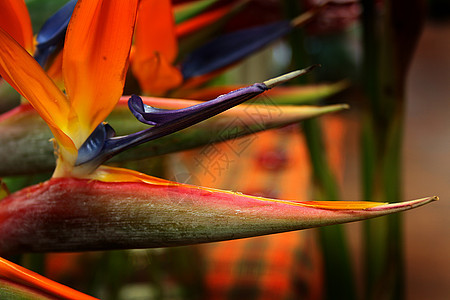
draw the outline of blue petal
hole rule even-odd
[[[83,144],[78,151],[77,164],[82,164],[93,159],[99,155],[100,155],[103,148],[107,139],[111,138],[115,136],[115,132],[113,128],[109,125],[105,123],[102,123],[97,126],[93,132],[89,137]]]
[[[162,122],[167,121],[171,118],[177,118],[177,115],[179,115],[178,110],[171,110],[155,108],[144,104],[139,96],[132,95],[128,102],[129,109],[138,120],[143,123],[150,125],[156,125]]]
[[[241,30],[219,37],[203,46],[190,54],[184,62],[181,67],[182,72],[184,79],[202,75],[215,71],[232,64],[265,46],[275,40],[290,32],[292,27],[289,21],[281,21],[266,25],[255,27],[248,29]]]
[[[55,52],[58,47],[57,45],[50,45],[46,47],[36,47],[36,49],[34,55],[33,55],[36,61],[44,68],[50,56]]]
[[[135,116],[137,115],[139,121],[156,126],[127,136],[114,138],[107,141],[108,147],[112,152],[121,151],[140,144],[178,131],[193,125],[220,113],[228,109],[246,101],[262,93],[268,89],[266,85],[262,83],[257,83],[250,86],[236,90],[216,98],[190,107],[176,110],[169,110],[157,109],[143,104],[141,98],[135,95],[130,98],[129,103],[130,109]],[[144,110],[134,110],[136,107],[144,107]]]
[[[145,105],[140,97],[133,95],[129,100],[128,104],[131,111],[138,120],[147,124],[161,126],[176,122],[183,124],[183,128],[190,126],[211,117],[258,95],[268,89],[266,85],[262,83],[256,83],[256,84],[236,90],[208,101],[186,108],[174,110],[160,109]]]
[[[269,88],[263,83],[258,83],[220,96],[215,99],[182,109],[174,110],[158,109],[144,104],[139,96],[132,95],[128,103],[130,110],[139,121],[154,126],[145,130],[125,136],[115,137],[108,133],[104,124],[100,124],[82,146],[79,150],[79,152],[76,164],[79,165],[87,163],[95,167],[122,151],[157,138],[165,136],[193,125],[246,101],[266,91]]]
[[[77,2],[76,0],[72,0],[67,3],[46,21],[39,32],[36,37],[37,47],[36,51],[34,55],[35,59],[43,66],[46,62],[48,58],[58,47],[62,43],[63,43],[67,27],[69,22],[75,6]]]
[[[305,74],[317,66],[312,66],[301,70],[297,70],[281,76],[267,80],[262,83],[258,83],[233,91],[209,101],[205,102],[186,108],[174,110],[160,109],[145,105],[139,96],[132,95],[128,102],[129,109],[138,120],[153,127],[125,136],[115,137],[115,133],[113,129],[106,124],[100,124],[89,137],[79,150],[76,165],[83,164],[93,170],[101,164],[113,156],[125,150],[138,145],[170,134],[188,127],[200,122],[248,100],[273,87],[299,76]]]

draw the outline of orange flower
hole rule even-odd
[[[125,169],[99,166],[109,155],[97,157],[106,143],[126,147],[182,129],[260,94],[278,84],[307,72],[310,68],[298,71],[235,91],[195,106],[173,111],[153,108],[144,105],[138,96],[132,96],[129,102],[130,109],[139,120],[155,127],[124,137],[114,137],[111,128],[101,123],[113,109],[122,94],[139,0],[84,0],[77,3],[67,31],[62,64],[66,94],[61,91],[32,57],[4,30],[0,28],[0,75],[27,99],[49,126],[54,136],[58,158],[56,169],[51,180],[28,188],[6,197],[0,203],[0,252],[41,251],[75,251],[92,249],[160,247],[239,238],[354,221],[401,211],[425,204],[436,199],[432,197],[408,202],[391,204],[357,201],[303,201],[281,200],[249,196],[238,193],[194,186],[168,181]],[[83,155],[94,151],[93,159]]]
[[[83,5],[77,5],[68,29],[63,57],[63,75],[67,95],[61,91],[32,57],[2,29],[0,35],[2,54],[0,60],[0,70],[3,77],[7,81],[29,101],[50,127],[55,137],[58,148],[58,163],[54,176],[78,176],[74,168],[78,149],[89,136],[97,125],[104,120],[114,107],[121,96],[125,78],[126,70],[136,14],[138,0],[124,2],[120,1],[83,1]]]

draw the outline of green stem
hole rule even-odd
[[[354,276],[352,269],[352,262],[349,253],[348,244],[343,225],[326,226],[319,229],[319,233],[320,241],[325,263],[325,291],[326,299],[356,299]],[[302,125],[307,144],[313,171],[313,179],[315,190],[315,197],[319,200],[338,200],[339,196],[337,181],[328,163],[326,155],[320,124],[318,120],[313,119],[303,122]]]
[[[378,6],[372,0],[362,0],[363,12],[362,16],[364,61],[364,84],[367,101],[364,115],[361,141],[362,179],[364,198],[371,200],[385,202],[396,202],[402,200],[401,183],[402,128],[404,108],[404,86],[407,71],[423,20],[422,0],[409,1],[403,0],[384,2],[384,14],[377,11]],[[401,215],[394,215],[366,222],[364,231],[365,251],[365,299],[403,299],[405,295],[404,289],[405,285],[402,228]]]
[[[356,295],[353,270],[348,248],[348,244],[343,225],[336,225],[322,228],[319,229],[319,238],[324,259],[325,270],[325,291],[326,299],[356,299]],[[305,136],[313,171],[313,178],[315,194],[315,198],[319,200],[336,200],[339,198],[337,181],[328,163],[324,146],[322,130],[317,120],[307,120],[302,123],[302,128]],[[290,35],[290,43],[292,51],[292,69],[296,69],[302,66],[306,66],[310,64],[309,57],[302,45],[304,40],[303,33],[300,29],[296,29]],[[302,12],[299,1],[284,0],[285,15],[289,18],[294,18]],[[296,84],[303,83],[312,77],[308,76],[295,81]]]

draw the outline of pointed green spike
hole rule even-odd
[[[303,75],[310,72],[311,71],[321,65],[313,65],[304,69],[298,70],[279,76],[275,78],[270,79],[263,82],[269,89],[282,84],[295,78]]]

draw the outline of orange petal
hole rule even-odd
[[[140,182],[154,185],[165,186],[173,186],[186,187],[191,189],[202,190],[206,192],[217,192],[235,195],[236,194],[242,197],[263,201],[286,204],[295,206],[308,207],[319,209],[340,210],[357,210],[366,209],[387,204],[387,203],[363,201],[307,201],[285,200],[273,199],[247,195],[230,191],[219,190],[217,189],[205,187],[195,186],[169,181],[127,169],[105,166],[101,166],[87,178],[107,182]]]
[[[78,148],[86,139],[97,125],[104,120],[114,107],[122,94],[135,22],[138,0],[123,1],[119,0],[86,0],[78,2],[73,13],[67,32],[63,56],[63,74],[67,93],[71,102],[73,116],[77,117],[81,126],[79,130],[79,136],[74,140],[75,144]]]
[[[27,8],[23,0],[0,0],[0,27],[2,28],[10,35],[23,47],[30,53],[33,53],[34,49],[33,44],[33,35],[31,23]]]
[[[175,33],[175,26],[171,3],[169,0],[141,0],[139,7],[139,12],[137,17],[132,68],[133,72],[145,94],[158,95],[162,95],[171,89],[181,84],[182,80],[182,76],[179,70],[171,65],[177,56],[178,48]]]
[[[158,95],[163,95],[168,91],[178,86],[182,83],[183,79],[181,72],[167,61],[165,57],[156,52],[149,55],[145,61],[135,61],[132,66],[133,72],[137,79],[144,94],[157,96]]]
[[[53,59],[49,67],[46,72],[47,72],[47,74],[60,89],[62,90],[64,89],[64,85],[62,71],[62,60],[63,52],[61,51],[57,53],[57,54]]]
[[[155,177],[150,176],[139,172],[127,169],[107,166],[102,165],[98,168],[86,178],[108,182],[138,182],[150,184],[154,185],[175,186],[179,185],[178,183],[169,181]]]
[[[388,203],[377,202],[361,201],[297,201],[298,205],[322,209],[340,210],[361,209],[365,209],[383,205]]]
[[[49,126],[58,142],[63,146],[69,149],[74,149],[71,141],[68,137],[67,123],[67,117],[69,113],[69,105],[65,96],[47,75],[38,63],[10,36],[0,27],[0,73],[2,77],[33,105],[36,110]]]
[[[172,63],[177,56],[178,48],[175,32],[175,26],[172,9],[171,2],[170,0],[140,0],[139,11],[136,24],[136,28],[134,44],[136,48],[135,59],[136,63],[147,60],[153,56],[156,51],[166,58],[168,62]]]
[[[79,292],[68,287],[58,283],[6,260],[0,257],[0,279],[4,279],[13,283],[43,292],[53,297],[60,299],[83,299],[90,300],[95,298]]]

